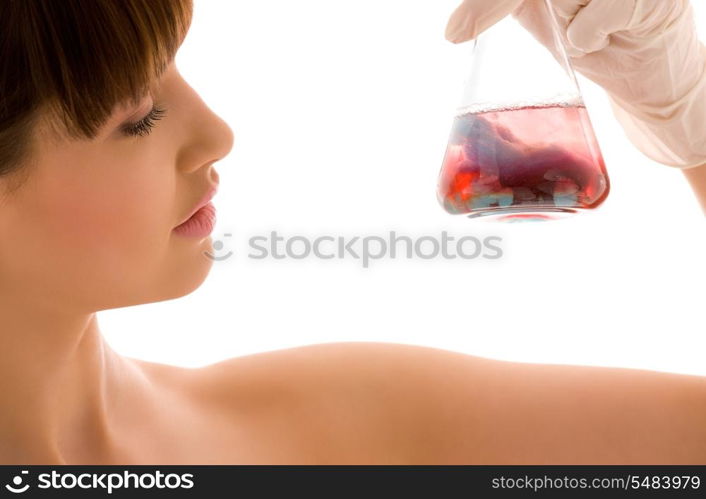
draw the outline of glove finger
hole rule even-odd
[[[593,0],[578,11],[569,25],[567,33],[567,38],[571,46],[582,53],[591,53],[604,49],[610,42],[610,35],[627,28],[633,16],[635,9],[635,0]]]
[[[556,15],[561,18],[567,20],[567,25],[580,9],[587,5],[592,0],[552,0],[551,4],[554,9]]]
[[[494,1],[484,0],[465,0],[462,4],[458,6],[451,15],[447,24],[445,35],[446,39],[454,43],[458,43],[473,39],[491,26],[505,17],[512,12],[521,4],[523,0],[498,0]]]

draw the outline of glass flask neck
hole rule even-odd
[[[527,21],[508,16],[485,31],[477,38],[472,49],[471,68],[458,109],[459,113],[482,111],[492,109],[550,104],[573,105],[584,105],[576,77],[566,50],[563,37],[550,0],[535,3],[532,22],[532,31],[541,31],[541,41],[522,25]]]

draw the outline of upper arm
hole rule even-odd
[[[239,358],[237,372],[227,376],[234,383],[225,383],[239,412],[255,413],[263,432],[282,455],[293,456],[282,459],[313,464],[610,464],[672,463],[693,464],[706,462],[706,427],[702,423],[706,410],[706,378],[630,369],[524,363],[500,361],[434,348],[391,343],[349,342],[305,346]]]
[[[350,449],[366,450],[369,461],[402,464],[573,464],[703,463],[706,459],[706,428],[701,422],[706,414],[706,378],[633,369],[507,362],[438,349],[411,345],[380,343],[341,343],[328,345],[326,357],[331,361],[333,375],[324,399],[330,414],[336,414],[337,422],[334,426]]]

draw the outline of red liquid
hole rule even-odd
[[[437,197],[446,210],[451,214],[489,215],[509,215],[513,218],[541,217],[543,212],[574,212],[578,210],[595,208],[603,202],[609,191],[609,182],[602,156],[597,144],[585,107],[581,106],[563,107],[554,105],[550,107],[533,107],[465,114],[455,119],[438,183]]]

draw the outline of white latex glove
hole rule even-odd
[[[614,113],[634,145],[647,156],[660,163],[681,168],[687,168],[706,164],[706,48],[698,39],[691,5],[688,0],[553,0],[552,4],[574,69],[604,88],[608,92]],[[543,12],[544,0],[465,0],[450,16],[445,37],[456,44],[471,39],[510,13],[541,42],[554,52],[551,32],[538,14]]]

